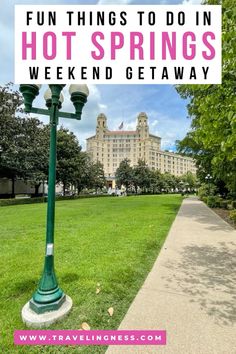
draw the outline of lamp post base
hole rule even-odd
[[[23,322],[25,323],[27,327],[36,328],[42,328],[47,327],[63,318],[68,314],[72,307],[72,300],[69,296],[65,295],[65,300],[59,309],[52,311],[45,312],[41,314],[38,314],[33,311],[30,307],[30,301],[26,303],[22,309],[22,313],[21,314]]]
[[[54,294],[51,294],[47,296],[45,293],[44,296],[40,295],[38,296],[41,301],[41,302],[38,302],[34,300],[34,295],[33,297],[29,302],[30,305],[29,305],[32,310],[38,314],[40,314],[51,311],[55,311],[59,309],[62,305],[66,299],[66,296],[60,289],[56,292],[62,295],[61,296],[60,298],[51,302],[49,300],[52,300]],[[36,295],[35,298],[38,294],[36,291]],[[43,298],[44,302],[43,303],[42,300]],[[46,302],[47,299],[48,301]]]

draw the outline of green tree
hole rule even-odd
[[[169,193],[170,192],[172,192],[177,186],[178,182],[175,176],[172,175],[168,172],[164,172],[166,173],[162,174],[162,184],[163,188],[162,189]]]
[[[106,182],[105,178],[103,164],[100,162],[98,161],[91,164],[89,170],[90,177],[89,182],[89,187],[95,188],[96,192],[97,193],[100,188],[101,190],[104,186]]]
[[[92,177],[93,179],[92,172],[93,174],[92,167],[92,162],[89,155],[85,152],[81,151],[78,157],[75,173],[75,184],[79,195],[83,189],[87,187],[88,188],[92,188]]]
[[[135,187],[136,192],[137,194],[137,188],[139,187],[144,191],[150,187],[150,181],[151,179],[150,170],[145,161],[140,159],[139,161],[138,159],[138,164],[133,169],[133,183]]]
[[[57,166],[56,175],[57,183],[62,183],[63,187],[63,195],[65,195],[66,189],[72,184],[76,184],[76,173],[79,163],[81,148],[77,139],[75,135],[67,129],[62,127],[58,130],[57,141]]]
[[[150,180],[150,189],[153,194],[158,193],[160,193],[163,188],[163,182],[161,172],[158,170],[150,170],[149,176]]]
[[[236,23],[236,9],[234,0],[223,0],[222,5],[222,85],[183,85],[177,86],[177,90],[183,99],[189,98],[188,111],[189,115],[192,119],[191,130],[183,140],[179,144],[179,151],[189,154],[195,158],[200,169],[199,177],[203,183],[205,176],[209,173],[213,176],[216,183],[224,183],[232,193],[236,194],[236,105],[235,95],[236,91],[236,47],[235,43]],[[221,1],[213,0],[208,0],[205,4],[217,4]]]
[[[12,197],[16,196],[15,195],[15,181],[17,177],[21,177],[23,168],[22,161],[22,137],[24,136],[23,132],[22,121],[16,117],[17,112],[21,112],[20,106],[22,102],[21,96],[19,92],[12,89],[12,84],[10,83],[4,86],[0,86],[0,130],[1,134],[0,147],[0,177],[5,177],[11,179],[12,183]]]
[[[35,195],[38,195],[38,190],[42,181],[47,179],[48,157],[49,133],[48,128],[43,125],[38,119],[22,116],[17,113],[24,113],[20,107],[22,103],[22,98],[20,92],[12,90],[12,84],[8,84],[3,87],[0,87],[0,113],[1,117],[0,122],[1,139],[0,144],[0,176],[10,178],[12,181],[12,198],[15,194],[14,188],[16,179],[20,178],[28,181],[35,186]]]
[[[191,189],[189,190],[194,190],[192,189],[196,188],[197,182],[196,177],[192,172],[188,171],[187,173],[181,176],[181,181],[184,183],[185,187]]]
[[[21,121],[23,134],[22,135],[21,151],[22,161],[22,167],[23,169],[21,173],[22,178],[30,183],[34,186],[35,190],[35,196],[39,196],[38,195],[40,185],[46,181],[48,177],[48,170],[49,148],[49,139],[50,133],[49,126],[44,124],[36,118],[29,118],[27,119],[22,119]]]
[[[131,166],[130,165],[130,160],[126,158],[122,161],[120,163],[119,167],[117,168],[115,176],[117,185],[119,186],[124,185],[127,191],[129,190],[129,189],[133,184],[133,170]]]

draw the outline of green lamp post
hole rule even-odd
[[[59,286],[56,277],[54,267],[54,231],[55,209],[55,195],[56,173],[56,157],[57,135],[57,127],[59,117],[74,119],[80,120],[84,104],[87,102],[87,97],[89,93],[88,89],[86,85],[70,85],[69,91],[75,108],[75,114],[63,112],[60,111],[63,101],[62,90],[65,85],[49,85],[49,89],[45,93],[44,97],[46,101],[47,109],[36,108],[32,106],[33,101],[39,93],[40,85],[32,85],[22,84],[20,87],[20,91],[23,95],[24,98],[25,112],[30,113],[30,112],[49,116],[50,118],[50,142],[49,165],[48,188],[47,220],[46,235],[46,240],[45,259],[43,273],[37,290],[36,290],[28,304],[28,308],[24,312],[25,316],[22,315],[24,322],[28,321],[23,318],[27,316],[27,311],[40,315],[49,312],[58,311],[63,305],[66,299],[66,296]]]
[[[208,195],[212,194],[211,193],[210,183],[212,178],[213,177],[209,174],[208,173],[205,177],[206,182],[207,180],[208,186]]]

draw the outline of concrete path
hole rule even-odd
[[[201,202],[194,198],[185,199],[174,222],[164,245],[154,266],[130,307],[125,317],[120,325],[119,329],[165,329],[167,333],[167,346],[110,346],[105,354],[127,353],[142,354],[154,353],[165,354],[236,354],[236,232],[225,222]]]

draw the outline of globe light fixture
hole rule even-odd
[[[205,178],[207,180],[213,179],[211,178],[213,177],[209,174],[207,174]]]
[[[50,88],[49,88],[45,91],[44,96],[44,98],[46,102],[46,106],[49,108],[51,107],[52,103],[52,93]],[[64,97],[61,91],[59,98],[58,109],[61,109],[62,105],[62,104],[64,101]]]
[[[71,96],[71,100],[73,103],[75,108],[76,114],[79,117],[81,117],[83,107],[87,100],[88,94],[89,96],[89,91],[87,85],[78,85],[72,84],[71,86],[70,84],[69,92]]]
[[[71,99],[75,108],[75,113],[60,112],[64,99],[62,93],[62,89],[67,85],[56,85],[50,84],[44,95],[46,103],[47,109],[33,107],[32,105],[35,98],[39,93],[40,85],[30,85],[22,84],[19,89],[24,98],[25,112],[30,113],[30,112],[50,116],[50,144],[49,165],[48,188],[47,218],[45,255],[44,266],[42,276],[37,289],[30,300],[22,309],[22,319],[28,326],[35,327],[43,327],[56,321],[70,311],[72,304],[72,300],[63,291],[59,286],[57,280],[54,267],[54,235],[55,213],[55,195],[56,173],[56,158],[57,136],[57,128],[59,117],[74,119],[81,119],[82,110],[84,105],[87,101],[89,91],[86,85],[71,85],[69,91],[71,95]]]
[[[211,192],[211,189],[210,182],[212,178],[213,177],[209,174],[208,173],[205,177],[206,182],[207,180],[208,186],[208,193],[210,196]]]
[[[37,95],[39,94],[39,91],[41,87],[41,85],[33,85],[23,84],[21,85],[20,86],[20,91],[23,95],[24,99],[25,111],[27,113],[31,113],[32,103]]]

